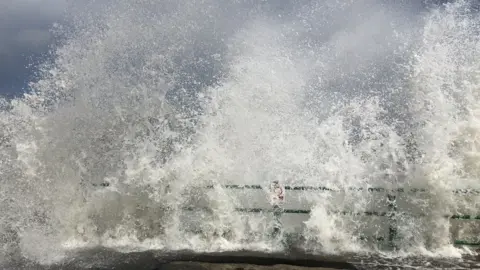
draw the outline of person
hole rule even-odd
[[[283,212],[283,208],[281,207],[284,202],[285,198],[285,188],[278,182],[280,181],[273,181],[272,183],[270,193],[271,191],[271,203],[273,206],[273,220],[274,220],[272,236],[275,238],[279,236],[281,233],[281,229],[282,225],[280,219]]]
[[[273,205],[277,205],[279,206],[283,204],[285,200],[285,188],[278,182],[280,181],[273,181],[271,187],[270,191],[271,193],[271,204]]]

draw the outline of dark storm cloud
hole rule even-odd
[[[31,74],[34,63],[39,61],[40,57],[48,51],[48,47],[52,43],[53,39],[49,30],[54,22],[59,21],[66,6],[66,0],[2,0],[0,3],[0,95],[19,93]]]

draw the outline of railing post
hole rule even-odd
[[[391,194],[387,194],[388,214],[389,226],[388,231],[389,229],[388,236],[388,242],[390,247],[396,250],[395,241],[397,237],[397,218],[396,213],[397,211],[396,196]]]

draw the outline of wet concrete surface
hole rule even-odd
[[[163,266],[156,269],[161,270],[337,270],[338,268],[311,267],[296,266],[288,265],[283,265],[281,264],[270,266],[255,265],[249,264],[216,264],[208,263],[186,262],[174,262]]]

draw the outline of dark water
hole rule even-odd
[[[200,269],[204,270],[209,269],[256,269],[261,267],[270,266],[263,269],[366,269],[480,269],[480,261],[478,257],[470,256],[459,259],[445,258],[433,258],[417,257],[389,258],[374,256],[349,254],[339,255],[314,255],[294,252],[282,253],[268,253],[244,251],[213,253],[195,253],[188,251],[169,252],[161,251],[152,251],[128,253],[124,253],[102,248],[77,251],[71,254],[69,258],[58,264],[47,266],[39,265],[31,262],[18,260],[7,265],[3,265],[3,269],[33,269],[46,270],[75,269],[134,269],[143,270]]]

